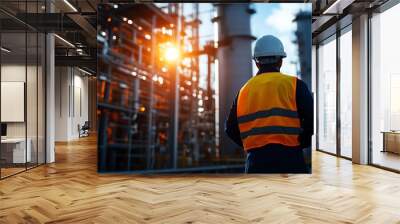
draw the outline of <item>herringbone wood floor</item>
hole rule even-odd
[[[100,175],[96,173],[96,142],[94,138],[87,138],[81,141],[66,144],[57,144],[57,163],[40,167],[7,179],[0,181],[0,223],[175,223],[375,223],[400,223],[400,175],[367,166],[352,165],[350,161],[340,159],[321,153],[313,153],[313,175],[291,175],[287,177],[279,175],[217,175],[180,176]]]

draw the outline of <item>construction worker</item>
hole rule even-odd
[[[282,59],[286,57],[282,42],[277,38],[271,35],[267,35],[258,39],[255,45],[253,58],[259,70],[256,76],[252,77],[240,90],[233,104],[225,125],[225,132],[230,138],[247,152],[246,165],[245,169],[246,173],[306,173],[310,172],[304,160],[303,149],[311,146],[311,139],[313,132],[313,98],[305,83],[293,76],[286,75],[281,73]]]

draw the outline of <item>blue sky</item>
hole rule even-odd
[[[296,75],[297,71],[296,67],[298,63],[297,46],[292,42],[295,38],[294,32],[296,29],[296,24],[292,21],[300,10],[311,12],[311,3],[284,3],[286,4],[278,3],[254,3],[253,7],[257,12],[251,17],[251,29],[254,36],[258,38],[264,35],[273,35],[279,38],[283,43],[286,52],[288,56],[284,59],[281,71],[289,74]],[[253,62],[253,74],[256,70],[255,64]],[[253,42],[253,48],[255,43]]]
[[[285,48],[285,50],[288,56],[284,59],[281,71],[288,74],[296,75],[298,63],[297,46],[293,42],[295,39],[294,32],[296,28],[296,24],[292,21],[298,11],[302,10],[311,12],[311,3],[252,3],[251,6],[257,12],[251,16],[251,27],[252,35],[258,38],[264,35],[274,35],[281,39]],[[213,18],[214,12],[214,6],[210,3],[200,3],[199,6],[201,24],[200,29],[200,46],[204,45],[206,41],[213,40],[214,32],[214,27],[210,20]],[[207,69],[206,64],[206,56],[200,58],[201,65],[200,70],[201,76],[204,78],[199,82],[204,87]],[[190,15],[193,11],[193,4],[191,3],[184,4],[184,15]],[[257,68],[253,62],[253,75],[257,72]],[[252,46],[254,49],[255,40]]]

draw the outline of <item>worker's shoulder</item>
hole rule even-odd
[[[252,85],[253,85],[259,81],[260,77],[260,75],[256,75],[254,76],[253,76],[248,80],[246,82],[242,87],[242,89],[246,87],[248,87]]]
[[[250,87],[254,85],[254,83],[258,82],[256,81],[255,81],[257,77],[257,75],[255,76],[253,76],[248,80],[244,83],[240,89],[238,94],[244,90],[249,88]]]
[[[294,78],[296,81],[297,77],[296,76],[287,74],[286,73],[278,72],[272,72],[274,73],[269,73],[265,75],[259,75],[255,77],[253,77],[255,82],[258,80],[272,79],[278,81],[283,81],[288,80],[292,81]]]
[[[242,89],[246,87],[249,87],[254,85],[263,84],[265,83],[265,80],[274,80],[278,82],[292,81],[294,79],[298,81],[299,80],[296,76],[283,73],[279,72],[274,72],[270,73],[261,74],[251,77],[242,87]]]
[[[293,79],[297,79],[298,80],[297,76],[289,74],[283,73],[280,72],[279,74],[284,77],[287,78]]]

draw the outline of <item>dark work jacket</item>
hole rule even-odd
[[[298,79],[296,87],[296,100],[298,113],[301,127],[303,131],[300,135],[300,148],[307,148],[311,146],[311,141],[313,133],[313,111],[313,99],[312,95],[307,86],[302,80]],[[238,123],[237,118],[237,95],[231,107],[229,115],[225,123],[225,132],[235,143],[243,148],[243,144],[240,136],[240,132]],[[267,74],[263,74],[261,73],[276,72],[280,72],[277,69],[268,67],[263,67],[258,71],[257,75],[269,75]],[[270,147],[275,148],[276,144],[268,144],[268,145],[261,147],[266,149]],[[279,148],[294,148],[286,146],[279,145]],[[268,99],[267,95],[264,99]]]

